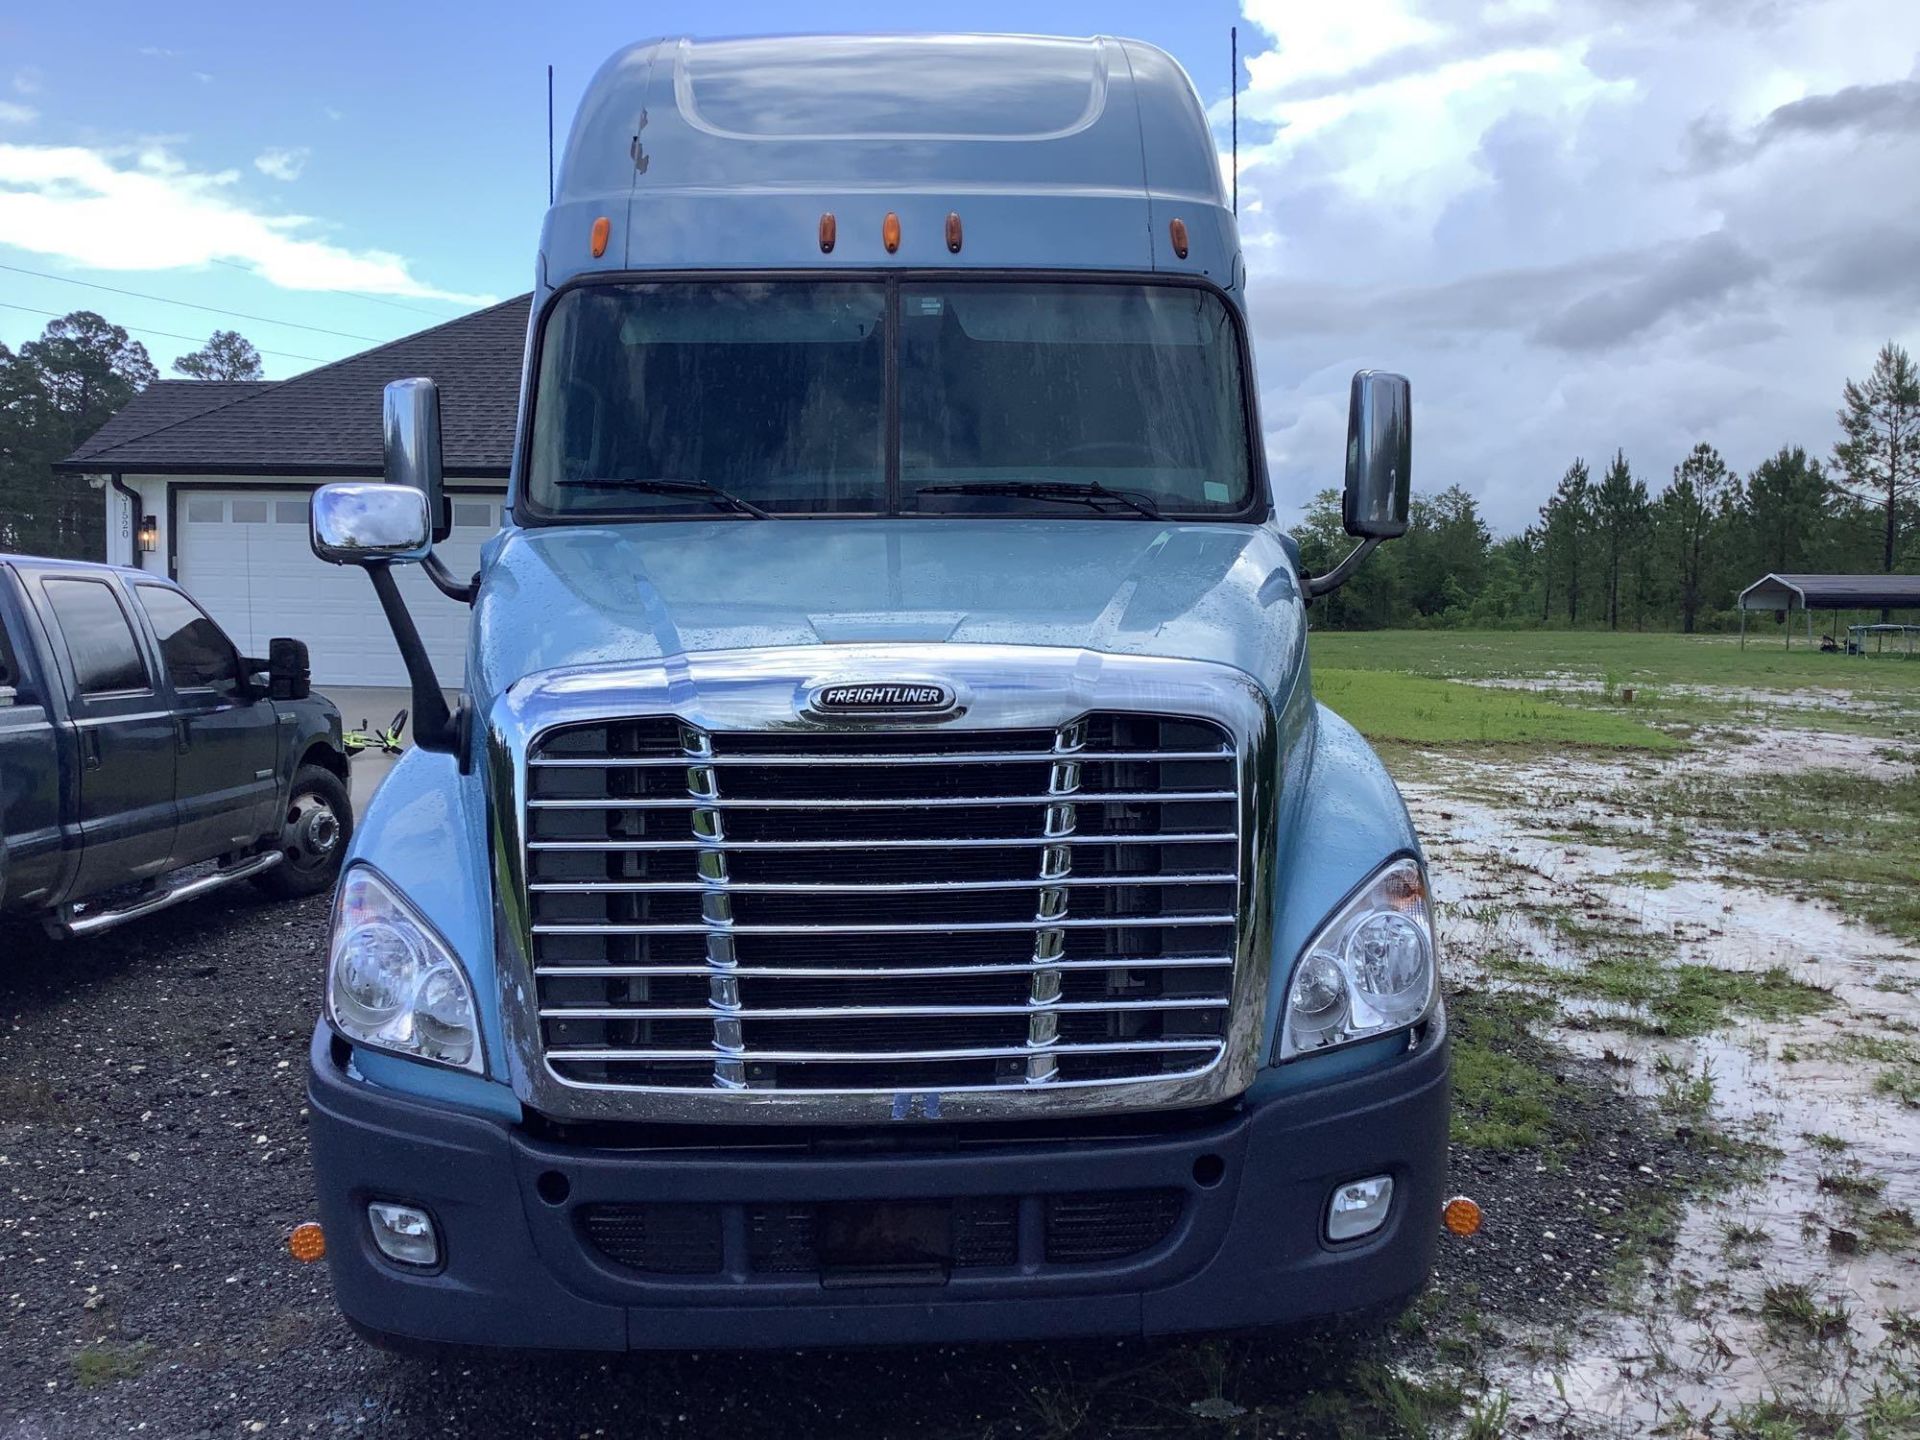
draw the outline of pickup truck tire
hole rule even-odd
[[[282,863],[258,877],[255,883],[270,895],[289,899],[310,896],[330,889],[338,876],[352,833],[353,820],[350,795],[342,781],[330,771],[318,765],[303,765],[296,771],[289,795],[279,846],[284,857]]]

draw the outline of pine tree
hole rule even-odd
[[[1672,484],[1655,506],[1658,529],[1672,565],[1678,591],[1683,633],[1694,633],[1707,596],[1715,533],[1735,479],[1714,447],[1702,441],[1675,470]]]
[[[1848,379],[1844,389],[1844,405],[1837,415],[1845,437],[1835,445],[1834,456],[1853,495],[1883,510],[1881,571],[1892,573],[1898,556],[1901,510],[1904,499],[1920,486],[1920,373],[1906,350],[1890,341],[1880,351],[1865,384]],[[1889,612],[1882,610],[1883,623]]]
[[[244,337],[233,330],[216,330],[200,350],[176,358],[172,368],[178,374],[195,380],[221,380],[252,381],[262,379],[262,364],[258,350]]]
[[[1583,552],[1592,528],[1592,488],[1589,471],[1583,459],[1577,458],[1565,472],[1553,495],[1541,510],[1544,584],[1549,609],[1543,613],[1543,620],[1549,618],[1553,576],[1563,575],[1569,624],[1578,624],[1582,590]]]
[[[1617,452],[1595,494],[1594,509],[1597,524],[1605,544],[1608,625],[1615,630],[1619,628],[1622,573],[1627,556],[1640,539],[1646,520],[1649,503],[1645,485],[1634,478],[1622,451]]]

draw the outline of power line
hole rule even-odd
[[[142,334],[152,335],[199,344],[204,343],[204,337],[186,335],[137,326],[120,326],[119,328]],[[48,311],[0,301],[1,308],[58,319],[67,318],[60,312]],[[257,353],[313,363],[327,363],[323,358],[259,348]]]
[[[332,287],[328,287],[318,292],[346,295],[351,297],[428,317],[443,322],[446,317],[441,313],[374,295]],[[259,278],[261,273],[254,267],[214,257],[212,263],[219,264]]]
[[[287,321],[154,295],[0,263],[0,269],[38,278],[90,288],[110,293],[187,308],[233,318],[303,330],[334,337],[381,344],[378,338]]]

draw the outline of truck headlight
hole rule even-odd
[[[1382,868],[1324,924],[1309,942],[1293,973],[1283,1020],[1279,1054],[1281,1060],[1407,1028],[1425,1016],[1433,1005],[1437,982],[1436,950],[1425,876],[1417,860],[1401,857]]]
[[[444,942],[383,877],[365,865],[350,868],[341,882],[332,917],[326,1003],[331,1022],[348,1040],[413,1058],[478,1072],[483,1070],[471,985],[462,967]]]

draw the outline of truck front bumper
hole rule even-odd
[[[311,1048],[311,1134],[319,1207],[338,1304],[358,1330],[388,1341],[601,1351],[984,1341],[1092,1335],[1137,1336],[1253,1326],[1326,1323],[1399,1305],[1425,1284],[1439,1227],[1447,1155],[1448,1051],[1439,1020],[1406,1053],[1344,1080],[1246,1099],[1189,1125],[1077,1139],[1069,1122],[1041,1137],[1005,1132],[990,1141],[947,1129],[932,1149],[885,1134],[870,1149],[812,1144],[725,1148],[725,1133],[704,1132],[670,1148],[556,1143],[501,1120],[421,1102],[348,1075],[323,1024]],[[793,1221],[818,1207],[882,1201],[976,1208],[1001,1218],[980,1265],[905,1284],[815,1272],[793,1247]],[[366,1214],[374,1199],[425,1209],[440,1233],[441,1265],[431,1272],[397,1267],[376,1250]],[[1334,1187],[1378,1174],[1395,1181],[1390,1217],[1374,1235],[1338,1246],[1323,1239]],[[630,1242],[651,1224],[645,1271],[617,1261],[583,1222],[592,1213],[637,1215],[614,1226]],[[1059,1214],[1096,1227],[1055,1233]],[[1130,1235],[1147,1247],[1112,1259]]]

